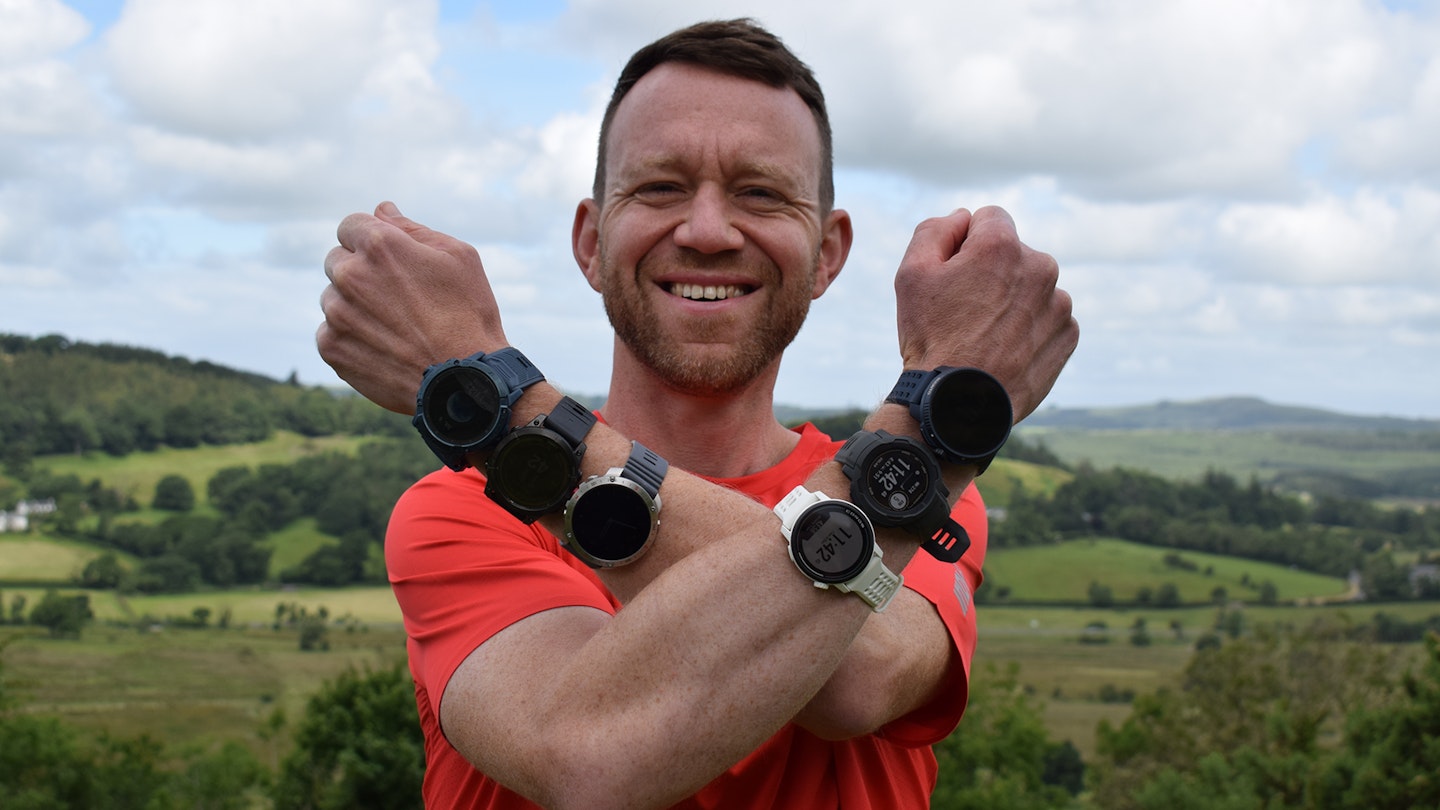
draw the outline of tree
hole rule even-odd
[[[1384,707],[1358,710],[1349,717],[1344,750],[1317,779],[1317,807],[1350,809],[1440,807],[1440,700],[1440,635],[1431,633],[1425,641],[1426,657],[1421,673],[1404,675],[1401,699]]]
[[[1382,645],[1346,641],[1341,628],[1318,623],[1301,631],[1257,631],[1253,636],[1199,647],[1184,673],[1183,688],[1136,697],[1131,714],[1118,728],[1103,720],[1097,732],[1098,757],[1092,770],[1093,805],[1118,810],[1176,808],[1298,807],[1307,806],[1312,774],[1321,760],[1321,739],[1338,730],[1349,712],[1388,705],[1394,686],[1391,677],[1398,652]]]
[[[420,808],[425,746],[419,723],[413,685],[406,662],[400,661],[388,668],[362,673],[352,669],[327,684],[311,698],[294,737],[295,748],[287,758],[272,792],[276,810],[336,810],[353,807]]]
[[[93,617],[89,602],[89,596],[85,594],[62,595],[50,589],[29,613],[29,623],[46,627],[51,638],[78,637],[82,629]]]
[[[991,664],[973,678],[967,711],[956,731],[935,747],[940,771],[932,799],[933,807],[960,810],[1004,808],[1011,810],[1036,810],[1069,806],[1077,768],[1083,773],[1083,764],[1064,750],[1066,745],[1050,741],[1038,706],[1028,697],[1018,683],[1018,668],[1013,664],[1002,673]]]
[[[82,572],[80,581],[83,587],[94,589],[112,589],[118,587],[123,579],[126,572],[114,552],[107,552],[87,563]]]
[[[152,506],[157,509],[179,512],[189,512],[194,508],[196,499],[195,491],[189,480],[183,476],[176,474],[165,475],[157,484]]]

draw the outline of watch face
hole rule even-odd
[[[923,506],[925,498],[932,486],[930,470],[915,450],[904,446],[892,446],[875,453],[869,460],[864,472],[868,494],[881,508],[903,513]]]
[[[627,562],[644,550],[655,522],[655,513],[651,507],[652,501],[632,482],[618,478],[612,481],[595,485],[582,493],[567,512],[567,530],[572,541],[586,555],[601,563],[616,564]]]
[[[987,374],[974,369],[956,369],[940,374],[932,385],[927,414],[934,432],[950,451],[960,456],[977,458],[992,455],[999,450],[1008,436],[1011,427],[1012,411],[1008,395],[1000,384]]]
[[[487,470],[490,480],[510,503],[521,509],[551,511],[559,508],[574,490],[578,475],[573,449],[553,432],[538,428],[522,428],[506,436],[487,464]]]
[[[796,522],[791,534],[791,551],[796,563],[814,580],[827,583],[848,582],[863,571],[872,554],[874,539],[868,520],[858,508],[844,501],[828,500],[807,508]]]
[[[443,442],[459,447],[471,445],[491,435],[500,412],[500,398],[495,382],[484,372],[476,368],[458,365],[443,369],[426,385],[421,404],[427,425],[432,433]]]

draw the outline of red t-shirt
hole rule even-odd
[[[445,739],[438,720],[439,704],[451,674],[474,649],[508,625],[544,610],[566,606],[591,606],[614,614],[620,605],[590,569],[561,548],[557,538],[537,526],[524,526],[485,496],[483,475],[473,470],[458,474],[443,468],[413,485],[396,505],[388,530],[386,553],[390,580],[404,617],[409,658],[425,740],[427,763],[423,792],[427,808],[534,808],[532,804],[473,768]],[[973,544],[960,562],[948,565],[920,552],[903,571],[905,585],[936,605],[964,665],[941,698],[869,735],[837,742],[824,741],[792,723],[677,808],[850,808],[869,810],[927,807],[938,769],[931,747],[954,730],[964,710],[976,631],[972,594],[979,585],[988,532],[983,503],[972,485],[956,505],[954,515],[967,530]],[[743,478],[716,480],[772,507],[841,446],[807,423],[794,450],[777,466]]]

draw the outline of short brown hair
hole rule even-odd
[[[703,22],[676,31],[636,51],[620,74],[602,120],[593,191],[594,199],[603,205],[607,143],[613,118],[623,98],[646,73],[667,62],[687,63],[732,76],[761,82],[772,87],[793,89],[810,109],[818,127],[821,147],[820,202],[822,213],[829,213],[834,203],[833,163],[833,141],[823,93],[811,69],[783,44],[780,39],[749,18]]]

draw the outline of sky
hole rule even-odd
[[[772,30],[814,69],[826,91],[835,134],[837,203],[855,218],[856,241],[841,279],[819,300],[782,366],[776,401],[811,407],[873,407],[901,371],[894,329],[893,272],[917,222],[962,207],[1005,206],[1027,244],[1055,255],[1081,327],[1080,345],[1045,406],[1106,407],[1243,395],[1352,413],[1440,418],[1440,3],[1348,0],[989,0],[732,2],[639,0],[472,2],[421,0],[0,0],[0,332],[137,346],[311,384],[342,385],[314,349],[325,256],[342,217],[392,199],[409,217],[477,245],[501,306],[507,335],[564,391],[604,394],[612,343],[599,298],[582,280],[568,245],[575,204],[589,192],[600,116],[618,70],[635,48],[695,20],[752,16]]]

